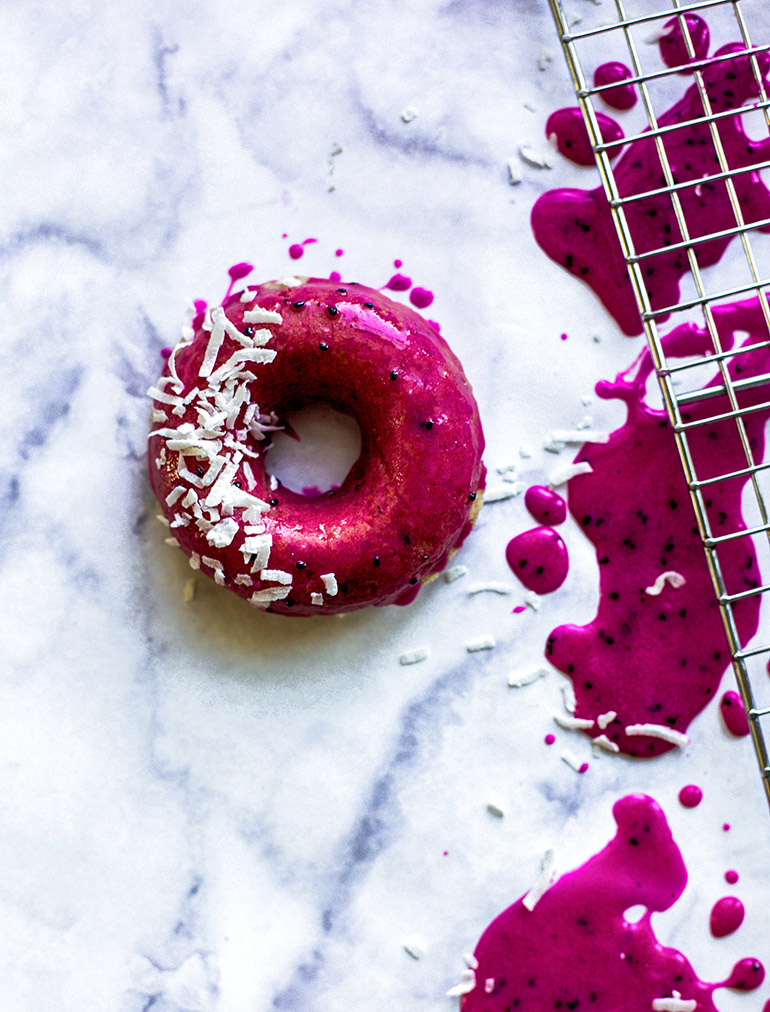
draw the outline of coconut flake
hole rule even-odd
[[[493,796],[488,800],[486,808],[488,813],[497,818],[504,818],[504,803],[499,796]]]
[[[467,968],[462,974],[460,983],[449,989],[446,993],[446,997],[460,997],[471,992],[476,987],[476,979],[474,969]]]
[[[564,707],[570,714],[574,714],[576,710],[576,698],[573,685],[571,681],[567,680],[561,682],[560,689],[562,694]]]
[[[576,772],[581,772],[584,764],[569,750],[564,750],[560,757],[563,762]]]
[[[238,525],[233,518],[226,518],[218,523],[209,530],[206,535],[206,539],[210,544],[216,548],[225,548],[231,544],[238,530]]]
[[[283,320],[281,314],[277,311],[265,309],[257,306],[250,310],[247,310],[243,315],[244,322],[249,323],[265,323],[282,324]],[[292,279],[294,282],[299,283],[297,279]]]
[[[528,144],[524,144],[519,146],[519,155],[522,161],[531,167],[539,169],[549,169],[552,167],[548,156],[538,151]]]
[[[426,946],[422,939],[415,936],[409,939],[403,943],[404,951],[411,957],[416,960],[418,960],[424,956],[427,950]]]
[[[596,722],[600,729],[604,730],[617,716],[616,711],[611,710],[599,715],[596,717]]]
[[[314,606],[322,606],[324,603],[324,599],[323,594],[315,592],[311,593],[311,599],[310,603]]]
[[[264,569],[260,571],[259,576],[262,581],[274,582],[285,585],[289,585],[293,582],[293,577],[291,573],[280,570]]]
[[[509,584],[491,581],[486,583],[477,583],[470,586],[467,591],[468,596],[474,596],[481,593],[492,593],[500,595],[507,595],[513,592],[516,588]]]
[[[266,608],[273,602],[284,599],[290,594],[292,588],[284,586],[270,587],[254,592],[248,600],[254,606],[260,608]]]
[[[164,543],[172,547],[180,547],[179,541],[175,537],[171,536],[173,537],[168,537],[164,539]]]
[[[451,583],[467,574],[468,570],[466,566],[462,565],[458,565],[451,567],[444,572],[444,579],[446,583]]]
[[[225,331],[223,324],[220,322],[214,322],[212,317],[212,327],[204,356],[200,366],[198,375],[201,377],[208,377],[212,372],[218,355],[224,341]]]
[[[677,746],[684,747],[691,741],[687,735],[668,726],[651,723],[639,723],[624,727],[627,736],[646,736],[660,739]]]
[[[522,899],[523,906],[531,912],[542,897],[559,878],[555,865],[555,851],[550,847],[544,852],[541,864],[541,871],[535,883]]]
[[[611,741],[604,733],[593,738],[591,745],[608,752],[615,753],[619,753],[620,749],[616,742]]]
[[[473,639],[466,642],[465,646],[468,653],[478,652],[493,649],[496,645],[496,639],[492,636],[482,636]]]
[[[660,595],[666,583],[676,589],[685,585],[686,581],[684,577],[679,573],[675,571],[664,571],[658,576],[653,584],[645,589],[645,593],[651,596],[656,596]]]
[[[321,579],[324,584],[326,592],[330,597],[336,596],[338,592],[338,584],[334,573],[321,574]]]
[[[399,655],[399,663],[404,666],[406,666],[422,662],[430,656],[430,649],[426,647],[422,648],[417,648]]]
[[[588,461],[581,461],[562,465],[554,469],[548,477],[548,485],[552,488],[556,488],[568,482],[573,478],[579,475],[591,473],[593,469],[591,465]]]
[[[682,999],[680,992],[673,990],[672,997],[666,997],[653,999],[652,1004],[652,1008],[653,1012],[695,1012],[698,1004],[696,999]]]
[[[252,586],[254,581],[252,577],[247,574],[239,574],[235,576],[234,581],[235,584],[241,586]]]
[[[489,488],[484,491],[483,496],[484,504],[507,500],[517,495],[521,490],[517,490],[516,484],[505,487]]]
[[[410,123],[417,117],[418,113],[416,109],[412,106],[408,106],[403,109],[400,115],[401,120],[406,124]]]
[[[200,570],[200,555],[196,552],[192,552],[189,559],[189,563],[190,567],[194,570]]]
[[[520,184],[523,178],[522,173],[520,159],[509,158],[506,162],[506,166],[508,174],[508,181],[509,185],[514,186]]]
[[[492,994],[495,988],[495,978],[491,977],[486,979],[484,985],[484,990],[486,994]]]
[[[252,574],[266,568],[269,560],[270,550],[272,546],[272,535],[264,533],[258,535],[246,536],[242,545],[241,550],[244,555],[252,555],[256,556],[252,562],[251,569]]]
[[[508,686],[512,688],[524,687],[533,683],[548,674],[547,669],[541,667],[532,671],[528,671],[522,674],[512,673],[508,676]]]
[[[592,728],[594,724],[594,719],[574,717],[570,715],[554,714],[553,719],[556,724],[562,728],[568,730],[588,730]]]
[[[552,434],[553,439],[565,444],[582,444],[587,442],[603,444],[609,442],[609,433],[605,431],[580,428],[576,430],[555,430]]]

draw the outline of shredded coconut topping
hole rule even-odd
[[[682,999],[680,992],[674,990],[671,997],[653,999],[652,1004],[652,1008],[653,1012],[695,1012],[698,1002],[694,999]]]
[[[629,736],[645,736],[658,738],[675,745],[682,747],[689,744],[690,740],[687,735],[667,726],[651,723],[640,723],[632,725],[625,726],[625,733]]]
[[[554,714],[553,717],[555,723],[563,729],[572,730],[588,730],[592,728],[595,720],[587,718],[581,718],[569,715]]]
[[[399,658],[399,662],[402,666],[406,666],[422,662],[430,656],[430,652],[429,648],[425,647],[423,648],[418,648],[401,654]]]
[[[549,847],[544,853],[541,864],[541,871],[535,883],[522,899],[523,906],[529,911],[533,911],[537,903],[559,877],[555,865],[555,851]]]
[[[170,465],[175,468],[179,483],[165,497],[171,528],[195,527],[215,549],[227,548],[242,534],[243,571],[231,577],[238,586],[254,586],[256,573],[262,579],[282,585],[256,590],[249,600],[259,608],[288,596],[291,575],[267,569],[272,541],[259,518],[270,509],[269,504],[246,490],[239,472],[251,486],[256,478],[247,458],[259,457],[250,440],[263,440],[266,432],[279,428],[277,416],[260,412],[250,393],[255,368],[273,361],[276,351],[265,347],[273,337],[270,329],[262,328],[250,333],[241,332],[220,306],[205,312],[202,327],[208,334],[197,378],[187,391],[177,371],[176,358],[195,336],[191,328],[183,327],[181,341],[174,349],[168,361],[169,373],[147,391],[156,403],[151,414],[154,427],[149,436],[163,442],[155,466]],[[244,323],[282,324],[280,312],[256,306],[244,313]],[[218,584],[225,584],[224,570],[220,562],[193,551],[189,563],[194,570],[206,564]],[[242,294],[241,303],[254,300],[256,291]],[[174,424],[171,416],[186,417],[185,421]]]
[[[684,577],[679,573],[675,571],[665,571],[658,575],[658,576],[653,584],[645,589],[646,594],[652,596],[657,596],[661,594],[666,583],[675,589],[677,589],[685,585],[686,581]]]

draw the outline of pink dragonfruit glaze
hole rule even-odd
[[[603,188],[591,190],[557,189],[543,194],[534,205],[531,222],[535,238],[545,253],[575,276],[588,283],[627,336],[642,333],[641,321]],[[692,181],[693,185],[678,192],[691,239],[735,227],[735,216],[724,181],[701,181],[704,176],[721,172],[708,125],[692,124],[661,135],[675,182]],[[641,263],[645,287],[653,310],[662,310],[678,303],[680,278],[690,270],[685,250],[666,251],[666,247],[683,241],[670,198],[666,193],[633,201],[624,207],[636,254],[663,250]],[[714,114],[738,108],[760,94],[748,56],[719,59],[744,48],[737,43],[721,47],[702,72]],[[644,136],[629,145],[613,170],[620,197],[626,197],[666,187],[654,139]],[[757,164],[770,157],[770,140],[752,141],[743,130],[740,114],[717,119],[716,126],[731,170]],[[770,218],[770,194],[756,171],[736,174],[732,180],[746,223]],[[660,128],[703,118],[704,111],[696,83],[677,104],[658,118]],[[732,239],[729,235],[698,244],[697,257],[701,269],[717,262]],[[764,51],[755,57],[764,79],[770,66],[770,54]]]
[[[600,382],[596,389],[600,397],[625,401],[628,420],[603,444],[586,444],[575,459],[591,464],[592,473],[578,475],[569,481],[569,510],[595,548],[599,569],[600,601],[595,619],[586,626],[562,625],[550,633],[545,654],[574,684],[578,717],[594,719],[612,709],[618,716],[604,731],[627,755],[654,756],[674,746],[658,738],[626,735],[625,726],[649,722],[682,731],[714,696],[730,656],[671,429],[664,414],[643,403],[645,385],[653,367],[647,350],[614,383]],[[699,426],[689,431],[689,448],[700,479],[730,473],[744,457],[735,424],[729,421]],[[745,477],[716,482],[705,495],[706,511],[714,534],[745,530],[740,508]],[[718,556],[728,593],[752,589],[760,583],[755,551],[749,539],[737,538],[720,545]],[[767,331],[757,299],[713,309],[723,348],[730,349],[738,331],[749,332],[748,345],[767,340]],[[668,357],[699,355],[712,347],[706,331],[686,323],[662,339]],[[759,597],[751,596],[733,603],[733,614],[741,644],[746,645],[757,629]],[[763,347],[736,357],[729,366],[732,376],[762,375],[770,369],[770,351]],[[755,460],[763,460],[765,424],[770,408],[747,413],[744,424]],[[727,409],[726,397],[717,396],[689,409],[683,420],[711,417]],[[666,584],[658,597],[645,593],[664,571],[676,571],[686,579],[679,589]],[[763,403],[767,393],[762,387],[740,393],[740,407]],[[589,735],[601,733],[595,724]]]
[[[720,711],[727,730],[735,737],[744,737],[749,735],[750,731],[748,718],[740,696],[733,690],[727,690],[720,701]]]
[[[710,915],[710,932],[716,938],[725,937],[738,929],[744,920],[745,908],[741,900],[733,896],[721,897],[714,905]]]
[[[554,142],[559,152],[576,164],[583,166],[595,165],[593,150],[580,108],[574,107],[560,109],[551,114],[546,124],[545,131],[546,137]],[[617,122],[605,114],[597,111],[596,115],[604,142],[608,143],[622,139],[625,133]],[[620,147],[608,152],[609,158],[616,158],[620,153]]]
[[[542,526],[522,533],[511,540],[506,547],[506,559],[512,571],[526,588],[539,594],[551,593],[560,587],[566,578],[569,566],[567,547],[560,535],[552,527]]]
[[[524,497],[525,506],[530,514],[538,523],[548,526],[558,526],[566,520],[567,512],[567,505],[565,499],[556,491],[547,487],[538,485],[527,488]]]
[[[683,807],[690,809],[697,807],[701,803],[703,796],[702,789],[696,785],[687,785],[679,791],[678,798]]]
[[[604,849],[576,870],[564,875],[544,894],[530,912],[520,899],[497,917],[484,932],[476,948],[476,987],[461,1000],[461,1012],[543,1012],[555,1009],[590,1009],[594,1012],[637,1012],[650,1009],[654,1000],[679,992],[683,999],[696,999],[698,1012],[716,1012],[712,993],[722,985],[749,991],[762,985],[765,969],[757,959],[740,960],[726,981],[714,984],[700,981],[683,953],[659,944],[650,925],[653,912],[669,910],[682,894],[688,878],[685,866],[660,806],[647,795],[632,795],[621,798],[613,807],[618,832]],[[646,913],[635,923],[626,920],[623,913],[636,904],[647,908]]]
[[[632,108],[638,100],[635,84],[623,83],[633,76],[631,70],[623,63],[616,61],[611,61],[601,65],[595,70],[593,83],[595,87],[601,87],[611,84],[616,84],[616,86],[601,92],[599,97],[609,106],[618,110],[626,110]]]
[[[681,73],[689,73],[687,65],[695,61],[702,60],[707,56],[710,39],[710,35],[707,23],[698,14],[689,14],[684,16],[690,41],[693,48],[694,56],[689,55],[680,18],[674,17],[667,21],[664,26],[664,33],[659,42],[660,57],[668,68],[677,68],[682,67]]]

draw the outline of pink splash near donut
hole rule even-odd
[[[440,571],[471,530],[482,499],[485,471],[481,458],[484,442],[477,405],[460,363],[435,328],[409,308],[357,283],[294,278],[258,285],[226,297],[222,306],[198,314],[169,358],[162,378],[148,393],[154,400],[149,446],[150,483],[162,507],[171,535],[196,568],[259,608],[288,615],[333,614],[371,605],[404,604],[413,600],[423,582]],[[265,473],[265,454],[285,414],[321,402],[356,419],[361,431],[362,452],[340,487],[313,499],[288,490]]]

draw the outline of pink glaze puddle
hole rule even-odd
[[[558,109],[547,120],[545,131],[546,137],[554,142],[559,152],[577,165],[587,166],[595,164],[594,154],[582,114],[578,107]],[[596,115],[604,142],[608,143],[622,139],[624,134],[619,124],[607,115],[597,111]],[[608,152],[609,158],[616,158],[620,153],[620,147]]]
[[[679,993],[683,999],[696,999],[698,1012],[717,1012],[711,996],[722,985],[749,991],[761,985],[765,970],[755,958],[739,961],[727,981],[714,984],[701,981],[684,955],[674,949],[660,946],[651,927],[651,914],[671,908],[683,892],[688,875],[661,808],[653,799],[642,794],[622,797],[613,807],[618,832],[602,851],[579,868],[561,877],[529,911],[520,899],[491,922],[476,947],[476,987],[461,999],[461,1012],[544,1012],[556,1009],[601,1012],[638,1012],[651,1009],[654,1000]],[[626,921],[625,912],[637,904],[647,908],[645,914],[635,922]]]
[[[726,896],[717,901],[713,906],[710,916],[710,932],[716,938],[725,937],[738,929],[744,920],[745,912],[744,906],[739,898],[732,896]]]
[[[696,785],[687,785],[679,791],[678,798],[683,807],[690,809],[697,807],[701,803],[703,796],[702,789]]]
[[[617,84],[617,86],[602,92],[600,98],[609,106],[618,110],[626,110],[632,108],[636,103],[638,98],[636,88],[633,84],[623,83],[633,76],[631,70],[624,63],[612,61],[601,65],[595,70],[593,83],[596,88],[612,84]]]
[[[535,203],[531,218],[535,239],[546,254],[592,288],[626,335],[637,335],[643,329],[605,195],[601,187],[593,190],[559,189],[547,192]],[[705,115],[696,83],[691,86],[679,102],[658,118],[660,128],[683,125],[661,135],[675,183],[693,183],[678,192],[690,237],[701,237],[735,227],[735,217],[724,181],[702,179],[721,170],[708,125],[685,125]],[[684,250],[666,250],[683,239],[668,194],[642,198],[624,206],[636,253],[660,251],[642,262],[644,284],[653,310],[661,310],[678,303],[680,278],[690,270]],[[759,94],[750,59],[740,55],[717,61],[718,57],[744,50],[738,43],[722,47],[703,73],[713,113],[723,113],[738,108]],[[666,185],[653,138],[644,137],[629,144],[613,171],[621,198],[652,191]],[[770,139],[754,142],[744,132],[740,114],[719,118],[717,126],[730,170],[755,165],[770,157]],[[732,180],[746,223],[770,218],[770,195],[758,172],[742,172]],[[732,237],[722,236],[697,245],[697,258],[701,269],[718,262]],[[759,53],[756,59],[764,78],[770,66],[770,53]],[[668,36],[666,59],[678,52],[675,33]]]
[[[565,500],[559,493],[545,486],[532,486],[525,491],[524,503],[531,516],[540,524],[550,526],[556,526],[561,524],[565,521],[567,513],[567,505]]]
[[[550,527],[538,527],[525,532],[513,538],[508,544],[506,550],[506,559],[512,571],[526,588],[539,594],[551,593],[560,587],[566,578],[569,566],[567,547],[559,534]]]
[[[646,350],[632,367],[614,381],[596,385],[600,398],[620,398],[627,406],[627,422],[604,444],[586,444],[575,459],[590,463],[593,473],[578,475],[569,482],[569,509],[595,548],[599,569],[600,601],[595,619],[586,626],[562,625],[551,633],[545,651],[551,662],[571,679],[575,690],[578,717],[594,719],[612,709],[618,714],[604,732],[627,755],[654,756],[674,746],[659,737],[625,734],[627,725],[652,724],[684,732],[693,718],[714,697],[729,656],[713,590],[671,431],[663,412],[647,407],[642,398],[653,364]],[[688,444],[700,479],[732,472],[744,458],[735,424],[723,420],[691,429]],[[706,512],[714,535],[746,530],[741,513],[741,494],[746,479],[739,477],[714,483],[705,496]],[[754,548],[749,539],[736,538],[719,545],[718,557],[729,594],[754,588],[761,583]],[[736,331],[748,331],[747,346],[769,337],[757,300],[714,308],[715,321],[725,350],[733,346]],[[698,355],[711,345],[706,331],[686,323],[662,339],[668,356]],[[733,613],[741,643],[745,646],[757,630],[759,598],[754,596],[734,602]],[[736,356],[729,366],[732,377],[761,375],[770,370],[770,350],[762,348]],[[755,460],[764,459],[764,426],[770,412],[767,406],[745,415],[746,432]],[[683,420],[712,417],[728,409],[726,398],[718,396],[691,407]],[[661,594],[648,593],[662,573],[674,571],[686,580],[682,587],[664,584]],[[740,407],[765,403],[767,392],[761,387],[739,394]],[[601,733],[595,724],[589,735]]]
[[[730,690],[725,692],[720,701],[720,711],[727,730],[736,737],[744,737],[750,734],[749,722],[741,699],[737,692]]]
[[[687,27],[687,31],[695,55],[690,57],[681,22],[678,17],[671,18],[663,27],[668,31],[659,41],[660,56],[667,67],[671,68],[683,67],[682,73],[688,73],[687,65],[696,60],[702,60],[707,56],[710,39],[709,29],[703,18],[695,14],[689,14],[684,17]]]
[[[733,870],[729,870],[724,874],[725,881],[729,884],[735,884],[738,882],[739,878],[737,871]]]

